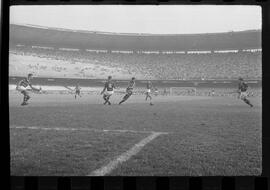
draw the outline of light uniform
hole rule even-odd
[[[239,95],[240,99],[243,99],[247,97],[248,96],[247,92],[240,92],[240,97]]]
[[[106,91],[103,93],[107,96],[113,95],[114,91]]]

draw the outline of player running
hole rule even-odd
[[[238,98],[240,98],[242,100],[251,107],[253,107],[253,106],[249,100],[247,98],[247,91],[248,87],[247,83],[244,82],[243,78],[240,77],[239,79],[238,90],[239,95]]]
[[[104,88],[101,93],[101,96],[103,93],[103,99],[105,100],[104,104],[105,106],[108,102],[108,105],[111,105],[111,101],[110,103],[109,99],[114,92],[115,86],[114,82],[112,81],[112,77],[110,76],[108,76],[108,80],[106,82],[104,86]]]
[[[126,93],[122,100],[119,102],[119,105],[126,101],[133,93],[134,92],[132,92],[135,86],[135,77],[132,77],[131,81],[130,81],[126,90]]]
[[[75,88],[75,100],[77,97],[78,96],[82,97],[81,96],[81,89],[78,83]]]
[[[29,86],[32,90],[40,92],[41,90],[41,86],[39,89],[32,86],[31,81],[32,77],[33,79],[33,74],[29,73],[31,74],[28,74],[27,78],[25,78],[21,80],[17,83],[16,90],[23,94],[24,95],[22,104],[21,105],[23,106],[28,104],[28,100],[30,99],[29,90],[27,87]]]
[[[150,105],[153,105],[152,100],[152,96],[150,95],[151,93],[152,88],[153,90],[153,86],[151,82],[149,81],[147,81],[146,90],[146,96],[145,100],[147,101],[148,98],[150,98]]]

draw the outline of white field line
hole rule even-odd
[[[10,129],[24,129],[41,130],[48,130],[65,131],[85,131],[102,132],[115,132],[124,133],[128,132],[133,133],[147,133],[147,134],[152,133],[169,134],[166,132],[161,132],[149,131],[145,131],[127,130],[116,130],[118,129],[112,130],[103,129],[97,130],[99,129],[85,128],[74,128],[56,127],[48,127],[30,126],[24,126],[10,125]]]
[[[169,134],[168,132],[164,132],[146,131],[125,130],[101,130],[85,128],[75,128],[55,127],[52,128],[48,127],[26,126],[24,126],[10,125],[10,129],[19,129],[40,130],[46,130],[67,131],[84,131],[105,132],[112,132],[125,133],[125,132],[150,134],[150,135],[143,139],[138,143],[136,144],[130,149],[119,156],[114,160],[110,162],[106,165],[94,171],[90,174],[87,176],[103,176],[108,174],[113,170],[120,164],[128,160],[133,156],[137,154],[144,146],[153,140],[157,137],[164,134]]]
[[[127,161],[128,160],[133,156],[137,154],[144,146],[153,140],[160,135],[165,134],[163,133],[153,132],[153,133],[136,144],[130,149],[122,154],[114,160],[113,160],[106,165],[94,171],[87,176],[104,176],[108,174],[116,168],[120,164]]]

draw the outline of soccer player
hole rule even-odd
[[[30,99],[30,96],[28,91],[30,90],[26,88],[29,86],[32,90],[39,91],[40,93],[41,89],[41,88],[38,89],[32,86],[31,81],[32,77],[33,79],[33,74],[29,73],[31,74],[28,74],[27,78],[25,78],[19,81],[17,84],[16,90],[17,90],[24,95],[22,104],[21,105],[23,106],[28,104],[28,100]]]
[[[239,95],[238,97],[251,107],[253,107],[253,105],[251,103],[247,98],[247,91],[248,87],[247,83],[244,82],[243,78],[240,77],[239,79],[238,90]]]
[[[211,94],[211,96],[215,96],[215,91],[216,90],[212,89]]]
[[[132,77],[131,81],[130,81],[126,90],[126,93],[122,100],[119,102],[119,105],[126,101],[133,93],[134,92],[132,92],[135,86],[135,77]]]
[[[146,90],[146,96],[145,101],[146,99],[146,102],[149,97],[151,101],[152,99],[152,98],[150,94],[151,92],[151,90],[153,87],[152,83],[149,81],[147,81]]]
[[[114,82],[112,81],[112,77],[110,76],[108,76],[108,80],[105,83],[104,88],[101,93],[101,96],[103,93],[103,99],[105,100],[104,104],[105,106],[108,102],[108,105],[111,105],[111,101],[110,103],[109,99],[114,92],[115,86]]]
[[[81,97],[80,91],[81,89],[78,83],[75,88],[75,100],[77,96],[77,95]]]
[[[151,82],[149,81],[148,80],[146,87],[146,96],[145,100],[147,101],[148,98],[150,98],[150,105],[153,105],[152,100],[152,98],[150,94],[152,89],[153,89],[153,86]]]

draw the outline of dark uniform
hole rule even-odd
[[[29,93],[27,89],[28,85],[29,86],[31,87],[31,83],[29,79],[27,78],[26,78],[22,79],[22,80],[18,82],[17,87],[16,89],[21,93],[24,95],[23,100],[23,101],[22,105],[26,105],[28,100],[30,99]]]
[[[126,93],[129,94],[130,97],[133,93],[133,90],[135,86],[135,81],[131,80],[129,83],[129,84],[126,90]]]
[[[239,94],[238,98],[239,98],[245,102],[247,104],[252,107],[253,107],[253,106],[249,100],[247,98],[247,91],[248,87],[247,83],[244,82],[243,79],[240,78],[239,81],[240,81],[238,85],[238,90]]]
[[[78,86],[76,86],[75,89],[75,100],[77,95],[81,97],[80,92],[81,88]]]
[[[105,84],[105,88],[107,92],[109,91],[110,92],[114,90],[115,86],[115,84],[111,81],[107,81]]]
[[[238,86],[238,89],[242,92],[246,92],[248,88],[248,87],[247,83],[243,82],[240,82]]]
[[[27,88],[30,84],[31,86],[31,83],[29,79],[25,78],[20,81],[19,82],[19,86],[24,86],[22,87]]]
[[[126,90],[126,94],[123,98],[119,103],[120,104],[124,102],[133,94],[133,90],[135,86],[135,81],[133,80],[131,80],[128,85],[127,89]]]
[[[105,100],[104,104],[109,103],[107,104],[111,105],[111,102],[109,100],[110,97],[114,92],[115,85],[114,82],[113,83],[110,79],[104,84],[104,88],[102,92],[103,94],[104,92],[103,99]]]

